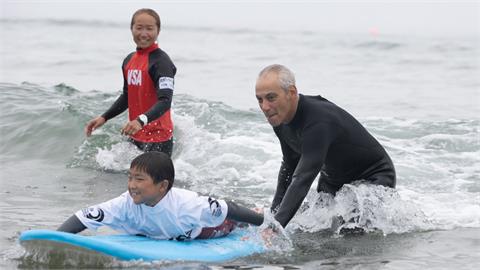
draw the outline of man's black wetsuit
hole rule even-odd
[[[396,183],[396,179],[394,166],[386,151],[372,135],[351,115],[339,107],[320,96],[306,96],[300,94],[296,114],[290,123],[274,127],[274,131],[279,138],[283,155],[283,159],[278,178],[277,188],[272,204],[272,211],[276,211],[275,218],[284,228],[293,217],[305,198],[316,176],[321,172],[316,190],[334,194],[345,184],[358,180],[364,180],[376,184],[394,188]]]

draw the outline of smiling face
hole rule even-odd
[[[166,180],[160,181],[159,183],[155,184],[151,176],[144,171],[143,170],[139,170],[135,167],[130,169],[128,179],[128,189],[129,193],[133,200],[135,204],[144,204],[148,206],[155,206],[165,195],[168,191],[168,181]]]
[[[156,41],[159,34],[159,30],[158,23],[154,17],[146,13],[141,13],[134,16],[133,21],[131,28],[133,39],[136,44],[138,48],[144,49],[150,47]]]
[[[278,74],[274,72],[270,72],[258,78],[256,85],[256,97],[260,107],[270,124],[274,127],[288,123],[293,119],[296,111],[298,101],[297,88],[293,85],[290,86],[286,92],[281,86],[278,78]]]

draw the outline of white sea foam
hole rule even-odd
[[[292,229],[299,229],[304,231],[313,232],[328,229],[338,233],[344,228],[348,229],[361,228],[366,231],[380,231],[385,234],[428,230],[433,228],[431,224],[419,206],[409,201],[402,200],[398,192],[394,189],[387,188],[380,186],[361,184],[353,185],[347,184],[339,191],[335,197],[328,194],[312,192],[308,195],[308,202],[304,205],[302,210],[294,219]]]
[[[98,148],[98,152],[95,158],[98,163],[100,167],[106,170],[121,171],[126,171],[130,168],[130,164],[133,159],[137,156],[142,153],[137,147],[132,144],[128,142],[121,142],[116,144],[112,145],[111,149]]]
[[[247,123],[232,122],[229,118],[228,113],[232,113],[232,108],[218,106],[221,113],[227,116],[217,115],[215,121],[204,119],[202,112],[193,116],[181,112],[175,114],[176,130],[176,146],[175,163],[178,176],[189,183],[193,188],[201,192],[223,194],[225,189],[229,190],[228,195],[233,194],[240,189],[254,190],[262,187],[270,189],[268,193],[273,193],[274,181],[267,176],[271,174],[276,174],[278,164],[280,160],[279,154],[280,150],[273,137],[264,131],[257,134],[256,130],[264,128],[266,123],[256,121],[252,119],[245,119]],[[223,126],[232,125],[232,129],[211,128],[211,126]],[[248,201],[253,201],[249,194],[243,194],[243,198]],[[212,106],[193,104],[197,108],[208,108]],[[259,193],[253,194],[252,198],[259,197]],[[204,121],[208,121],[206,126]]]

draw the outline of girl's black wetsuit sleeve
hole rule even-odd
[[[160,117],[171,108],[172,99],[173,93],[174,77],[176,73],[176,68],[166,53],[159,49],[152,52],[149,56],[149,74],[155,86],[156,91],[157,95],[157,101],[145,114],[150,122]]]
[[[125,111],[128,107],[128,87],[127,80],[125,76],[122,77],[124,77],[123,90],[121,94],[117,99],[112,105],[102,116],[106,121],[115,117]],[[124,68],[133,55],[135,53],[130,53],[124,60],[122,66],[122,74],[124,69]]]

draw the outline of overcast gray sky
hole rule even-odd
[[[53,18],[128,22],[132,13],[137,9],[143,7],[153,8],[159,12],[164,25],[187,26],[213,26],[254,29],[271,29],[279,31],[286,29],[307,30],[329,32],[372,32],[383,34],[423,35],[480,36],[480,0],[420,1],[405,0],[347,1],[342,0],[332,1],[234,1],[230,0],[222,1],[158,1],[82,0],[1,0],[2,18]]]

